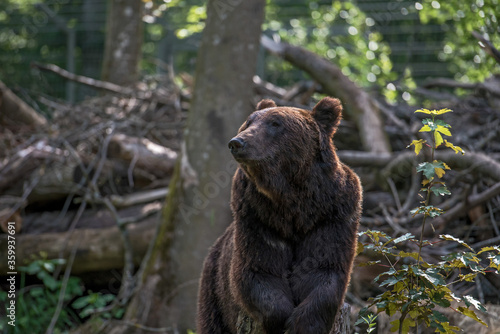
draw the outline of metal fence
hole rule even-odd
[[[26,10],[19,6],[11,6],[4,10],[4,17],[0,16],[0,79],[23,95],[38,94],[48,94],[73,102],[97,94],[93,89],[69,83],[55,75],[38,72],[30,67],[31,62],[54,63],[72,72],[95,78],[100,77],[105,37],[107,1],[97,0],[46,0]],[[450,76],[446,65],[438,58],[445,32],[451,27],[445,25],[421,24],[417,14],[407,11],[415,2],[405,1],[357,0],[356,5],[375,21],[373,29],[381,33],[392,49],[391,58],[395,71],[401,72],[406,68],[410,68],[414,77],[418,81],[427,77]],[[193,70],[199,35],[195,35],[185,39],[178,39],[173,32],[179,27],[168,23],[164,17],[155,23],[163,26],[164,31],[161,39],[152,41],[146,32],[145,42],[154,46],[146,50],[145,63],[151,65],[153,57],[167,63],[172,62],[182,70]],[[276,0],[280,8],[279,15],[283,22],[308,15],[308,2]],[[29,41],[28,45],[14,45],[16,36],[25,36]],[[150,74],[154,70],[154,66],[145,66]],[[261,74],[265,76],[265,66],[261,66]],[[0,15],[3,7],[0,3]]]

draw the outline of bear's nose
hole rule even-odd
[[[236,137],[229,141],[228,146],[231,151],[232,154],[236,153],[245,146],[245,143],[243,139]]]

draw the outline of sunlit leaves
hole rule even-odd
[[[426,140],[422,139],[418,140],[413,140],[411,144],[406,147],[408,148],[414,146],[415,153],[417,156],[420,152],[424,143],[426,143]]]
[[[474,250],[468,245],[468,244],[461,240],[451,235],[447,234],[443,234],[438,237],[444,240],[453,241],[467,248],[472,251]]]
[[[413,217],[418,214],[423,214],[432,218],[439,216],[443,213],[443,210],[434,206],[430,205],[431,206],[421,206],[414,209],[410,211]]]
[[[467,251],[450,253],[442,256],[440,262],[428,261],[421,249],[437,242],[423,240],[423,234],[419,241],[409,232],[396,238],[379,231],[368,230],[359,234],[360,238],[368,236],[371,242],[363,243],[363,248],[383,256],[389,264],[387,270],[373,280],[387,291],[371,299],[371,306],[377,306],[377,313],[384,312],[390,316],[400,313],[392,323],[391,331],[408,333],[419,324],[434,328],[438,333],[455,333],[461,329],[450,324],[449,319],[442,313],[436,310],[437,307],[452,308],[452,301],[459,305],[453,305],[454,310],[485,325],[471,308],[472,306],[481,311],[485,311],[484,306],[471,296],[456,296],[451,289],[452,285],[459,282],[474,282],[480,274],[484,274],[492,268],[500,270],[500,246],[483,247],[477,254],[466,242],[447,234],[440,235],[440,239],[454,242],[466,247]],[[434,218],[443,214],[443,210],[430,204],[430,195],[441,196],[451,194],[441,179],[450,168],[445,162],[431,158],[432,162],[422,162],[416,168],[425,178],[422,182],[422,191],[427,193],[420,206],[410,211],[412,218],[419,214],[423,215],[423,225],[427,218]],[[429,132],[432,136],[432,147],[424,139],[414,140],[408,147],[413,146],[417,156],[425,146],[430,148],[432,157],[434,157],[435,149],[442,144],[458,153],[463,153],[462,149],[443,139],[442,136],[451,136],[451,126],[436,117],[452,110],[447,109],[435,110],[421,109],[416,111],[433,116],[422,120],[423,125],[419,132]],[[486,265],[485,256],[489,259],[489,265]],[[412,251],[416,244],[418,251]]]
[[[420,112],[418,113],[422,113],[429,114],[435,116],[444,114],[445,113],[452,112],[452,110],[447,108],[443,108],[445,109],[436,110],[420,109],[419,109],[415,111],[415,113]]]
[[[450,148],[456,152],[454,153],[461,153],[463,156],[465,153],[465,152],[461,147],[453,145],[453,144],[449,142],[445,139],[444,142],[445,146],[449,148]]]
[[[477,300],[471,296],[467,295],[465,296],[463,296],[462,299],[466,305],[468,307],[473,306],[478,310],[484,312],[486,312],[487,311],[485,307]]]
[[[457,308],[457,311],[469,317],[487,327],[488,327],[488,325],[476,315],[474,311],[464,307],[462,307],[461,306]]]

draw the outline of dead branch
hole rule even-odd
[[[350,111],[357,124],[362,141],[366,150],[371,152],[386,153],[391,151],[391,149],[384,129],[380,111],[373,99],[363,90],[342,73],[341,69],[331,63],[327,60],[305,49],[300,47],[274,41],[266,36],[262,36],[261,41],[262,46],[272,53],[281,57],[310,74],[323,88],[326,93],[341,99],[348,112]]]
[[[47,140],[41,140],[19,151],[2,163],[0,163],[0,192],[15,184],[16,182],[25,178],[31,174],[35,170],[41,166],[44,162],[47,163],[51,161],[60,161],[64,159],[64,152],[61,150],[48,145]]]
[[[168,192],[168,188],[159,188],[161,189],[156,189],[148,191],[140,192],[136,192],[132,194],[124,196],[114,195],[110,195],[110,200],[113,205],[118,208],[127,207],[138,204],[147,203],[157,200],[163,199],[167,197]]]
[[[481,83],[470,83],[458,82],[452,79],[446,78],[437,78],[427,81],[424,85],[423,83],[423,88],[437,88],[441,87],[446,88],[458,88],[472,90],[481,90],[489,93],[495,96],[500,96],[500,90],[497,83],[493,85],[487,82]]]
[[[458,218],[466,213],[469,209],[473,208],[478,205],[484,203],[488,201],[494,197],[500,195],[500,182],[498,183],[479,194],[468,196],[465,201],[459,203],[451,209],[447,210],[445,214],[434,219],[433,224],[441,232],[446,226],[446,224]]]
[[[499,51],[494,47],[492,43],[479,33],[475,31],[472,31],[472,36],[479,40],[479,44],[482,49],[496,60],[496,62],[500,64],[500,51]]]
[[[0,81],[0,124],[6,125],[9,124],[14,124],[18,125],[22,124],[35,127],[42,126],[47,124],[47,120],[12,92],[4,83]]]
[[[382,170],[382,174],[386,177],[396,174],[405,177],[410,175],[414,164],[426,158],[422,155],[417,158],[413,152],[398,152],[391,154],[381,154],[369,152],[351,151],[338,151],[340,160],[350,166],[355,167],[365,166],[366,167],[386,167]],[[452,169],[463,170],[468,170],[488,177],[500,183],[500,163],[483,153],[473,152],[467,152],[465,155],[457,154],[451,151],[435,151],[435,159],[445,161]]]
[[[56,65],[52,64],[43,64],[35,62],[31,64],[32,67],[37,68],[44,71],[52,72],[66,79],[80,83],[95,88],[100,89],[119,94],[128,95],[133,95],[134,91],[132,88],[124,87],[115,84],[110,82],[102,81],[72,73]]]

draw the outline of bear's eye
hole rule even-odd
[[[271,126],[273,127],[277,127],[276,128],[281,126],[281,122],[277,120],[272,120],[271,122]]]

